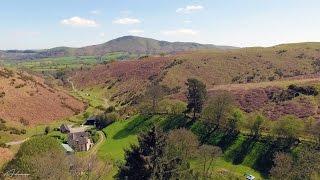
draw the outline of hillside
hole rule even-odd
[[[216,90],[226,90],[234,93],[236,97],[244,97],[238,99],[239,105],[242,102],[248,102],[242,108],[249,112],[253,111],[247,110],[247,106],[255,106],[255,102],[264,107],[270,109],[264,109],[265,114],[275,119],[284,114],[289,114],[299,109],[303,111],[295,113],[300,117],[317,116],[317,106],[312,103],[307,103],[309,97],[299,99],[295,99],[290,102],[279,103],[277,107],[272,103],[266,106],[266,102],[271,101],[267,96],[264,89],[269,87],[259,83],[264,82],[273,82],[270,87],[279,87],[273,92],[278,93],[289,85],[292,79],[304,79],[313,77],[318,82],[320,67],[320,43],[301,43],[299,44],[288,44],[265,48],[247,48],[222,51],[205,50],[179,54],[167,57],[152,57],[134,61],[130,61],[116,62],[104,65],[99,65],[89,70],[78,71],[73,76],[73,80],[77,87],[84,88],[99,85],[103,85],[111,95],[111,100],[122,105],[133,102],[145,89],[152,82],[158,82],[167,87],[173,97],[184,99],[185,87],[185,83],[188,78],[196,78],[204,82],[209,90],[213,91],[221,85],[232,84],[237,84],[245,86],[250,82],[252,87],[248,92],[240,88],[232,89],[227,86]],[[288,81],[284,87],[282,81]],[[274,112],[281,108],[281,112]],[[260,104],[258,100],[263,100]],[[287,106],[291,110],[286,110]],[[255,96],[264,96],[260,98]],[[307,115],[303,113],[307,111]]]
[[[48,123],[55,120],[68,117],[81,112],[84,108],[85,105],[81,102],[70,96],[64,92],[50,87],[46,85],[44,80],[38,77],[32,76],[22,72],[17,72],[7,69],[0,68],[0,118],[10,122],[14,121],[26,125],[31,125],[35,124]]]
[[[61,47],[54,48],[45,50],[23,50],[25,51],[16,50],[0,51],[0,60],[20,60],[37,59],[53,57],[76,56],[102,56],[108,53],[117,52],[124,52],[142,55],[147,54],[174,53],[176,52],[198,50],[203,49],[232,49],[235,47],[223,46],[218,46],[206,44],[202,44],[185,42],[174,42],[160,41],[153,39],[134,36],[125,36],[110,41],[102,44],[83,47],[79,48]]]

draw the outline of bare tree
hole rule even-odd
[[[215,159],[222,155],[222,151],[219,147],[208,145],[202,145],[199,149],[198,151],[200,159],[202,165],[202,169],[201,172],[203,179],[212,179],[212,172],[210,171],[214,163]]]
[[[53,151],[54,152],[45,153],[41,155],[33,157],[32,158],[31,162],[32,166],[33,176],[34,177],[41,179],[66,179],[69,175],[68,170],[68,163],[66,162],[65,155],[62,153],[57,152]]]
[[[107,162],[109,161],[104,162],[100,161],[96,155],[91,155],[87,157],[81,157],[71,156],[70,159],[71,165],[70,172],[74,180],[82,179],[95,180],[101,179],[109,173],[112,167],[111,163]]]

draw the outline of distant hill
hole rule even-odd
[[[185,51],[201,50],[210,49],[217,49],[221,50],[228,49],[235,49],[235,47],[227,46],[219,46],[208,44],[201,44],[190,42],[174,42],[160,41],[153,39],[134,36],[124,36],[99,45],[88,46],[80,48],[60,47],[50,49],[42,50],[16,50],[0,51],[0,59],[7,60],[17,60],[36,59],[52,57],[75,56],[102,56],[108,53],[115,52],[127,52],[135,54],[148,54],[173,53]]]

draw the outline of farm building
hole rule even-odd
[[[86,132],[76,132],[74,133],[69,133],[68,136],[68,145],[74,149],[76,151],[88,151],[93,145],[93,144],[90,138],[89,139],[89,134]]]
[[[92,126],[96,125],[96,123],[98,120],[97,116],[92,116],[87,119],[86,120],[86,121],[84,125],[92,125]]]

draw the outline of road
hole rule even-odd
[[[98,132],[100,136],[99,140],[92,148],[89,152],[88,155],[93,155],[97,154],[97,152],[99,148],[103,143],[106,139],[106,138],[103,132],[102,131],[98,131]]]

